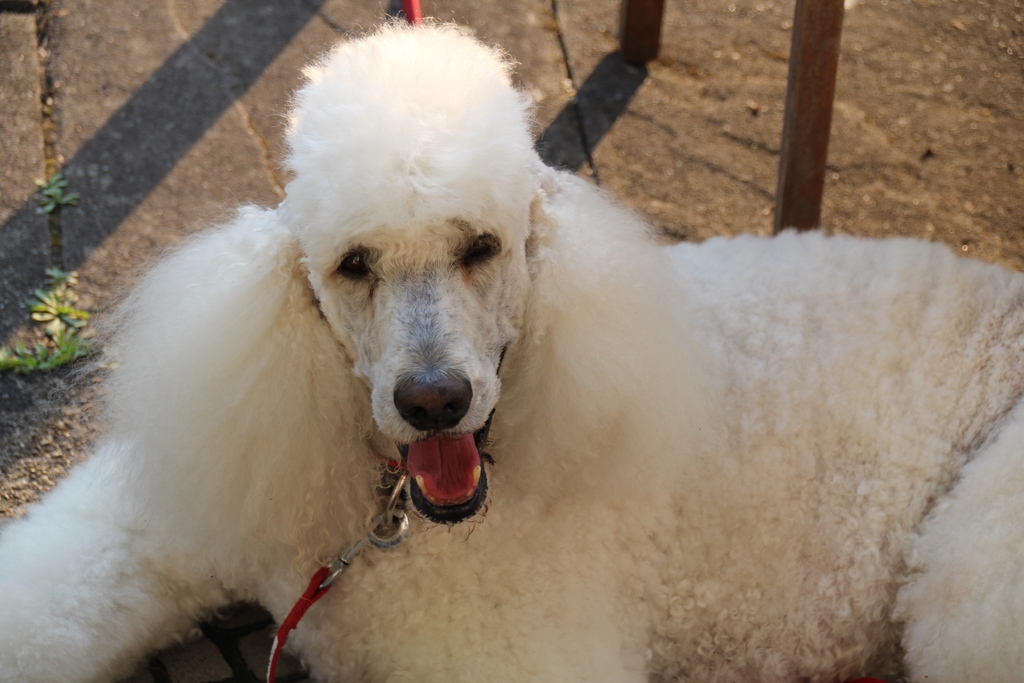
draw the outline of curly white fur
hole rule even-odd
[[[323,681],[424,681],[842,681],[861,674],[898,675],[903,647],[911,680],[1014,681],[1024,669],[1024,646],[1014,625],[1024,618],[1024,501],[1024,308],[1024,278],[923,243],[790,234],[659,248],[641,223],[582,180],[542,166],[531,148],[529,106],[510,85],[508,61],[452,27],[390,28],[341,46],[308,71],[291,124],[288,200],[274,211],[244,208],[233,222],[187,242],[146,277],[119,318],[122,365],[111,377],[108,434],[85,465],[0,537],[0,681],[109,681],[231,600],[255,600],[282,619],[317,566],[361,535],[379,503],[379,456],[416,437],[391,402],[396,380],[429,356],[471,376],[475,395],[460,430],[477,430],[493,407],[491,493],[486,515],[460,526],[440,527],[415,519],[410,539],[394,551],[368,553],[307,616],[289,642]],[[458,261],[468,241],[484,233],[500,241],[499,253],[472,268]],[[338,275],[338,263],[355,248],[372,260],[372,277],[358,281]]]

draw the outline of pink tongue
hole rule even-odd
[[[406,467],[426,498],[432,503],[438,505],[455,505],[470,499],[476,490],[475,471],[481,465],[480,456],[471,433],[458,438],[439,437],[409,444]]]

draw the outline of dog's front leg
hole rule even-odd
[[[226,601],[209,573],[194,565],[196,558],[169,558],[164,540],[147,531],[145,505],[123,494],[123,468],[118,459],[102,449],[78,469],[24,519],[10,523],[0,535],[0,681],[26,683],[114,681],[128,674],[142,656],[186,631],[198,616]]]

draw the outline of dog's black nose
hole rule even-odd
[[[422,375],[411,376],[399,382],[394,393],[394,403],[401,417],[419,431],[431,431],[450,428],[458,424],[469,409],[473,393],[469,379],[461,373],[431,373]]]

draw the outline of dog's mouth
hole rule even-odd
[[[418,513],[434,523],[456,524],[475,516],[486,502],[488,488],[485,461],[489,459],[480,450],[485,446],[490,424],[489,419],[478,432],[458,436],[440,435],[399,447],[409,475],[409,488],[410,500]]]

